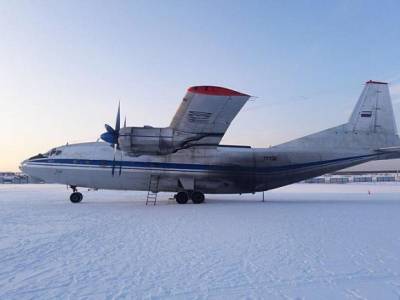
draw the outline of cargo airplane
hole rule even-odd
[[[135,127],[120,126],[120,111],[119,106],[115,128],[105,124],[106,132],[100,136],[103,141],[64,145],[52,149],[47,153],[34,156],[22,162],[21,169],[26,173],[50,183],[59,183],[69,185],[73,191],[69,199],[74,203],[80,202],[84,196],[76,189],[81,186],[96,189],[137,190],[152,192],[174,192],[176,201],[180,204],[185,204],[190,200],[194,203],[204,203],[205,194],[253,193],[268,190],[373,160],[400,158],[400,144],[387,82],[368,81],[347,123],[268,148],[252,148],[248,146],[235,146],[219,144],[222,138],[234,118],[249,99],[249,95],[226,88],[214,86],[197,86],[189,88],[171,122],[168,127],[158,128],[149,126]]]

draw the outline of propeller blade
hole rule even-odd
[[[115,134],[113,133],[106,132],[102,134],[101,134],[100,138],[105,141],[111,144],[114,144],[115,140]]]
[[[119,134],[120,126],[120,104],[119,102],[118,107],[117,115],[116,120],[115,131],[118,135]]]
[[[110,125],[106,124],[105,125],[106,131],[109,133],[113,133],[111,134],[115,133],[115,131]]]
[[[120,104],[119,102],[116,120],[115,130],[110,125],[106,124],[105,123],[106,132],[100,135],[101,139],[109,143],[114,146],[115,145],[117,145],[118,150],[119,148],[118,142],[120,127]]]
[[[125,115],[124,124],[124,128],[126,128],[126,117]]]
[[[122,152],[119,154],[121,154],[120,159],[120,165],[119,172],[119,176],[121,176],[122,170]]]
[[[114,176],[115,170],[115,162],[116,150],[116,146],[115,143],[113,147],[114,149],[114,154],[112,168],[112,176]]]

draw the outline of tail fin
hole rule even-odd
[[[391,100],[388,85],[387,83],[374,81],[369,80],[366,84],[349,120],[348,125],[354,132],[373,133],[389,135],[397,135],[397,129]]]
[[[329,151],[348,151],[352,152],[357,151],[395,151],[400,153],[400,139],[397,133],[397,129],[387,82],[368,81],[365,86],[357,103],[348,122],[344,124],[321,131],[280,145],[283,147],[290,147],[303,149],[317,149]]]

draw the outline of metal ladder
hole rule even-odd
[[[158,191],[159,177],[158,175],[151,175],[150,177],[148,191],[146,202],[146,206],[147,205],[151,204],[156,205]]]

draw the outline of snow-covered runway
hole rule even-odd
[[[237,196],[221,195],[217,196],[209,195],[206,203],[199,205],[179,205],[166,201],[170,194],[160,194],[160,205],[144,206],[145,193],[108,191],[84,192],[84,203],[72,204],[68,201],[69,191],[58,185],[0,185],[0,299],[60,298],[81,299],[167,298],[182,299],[226,298],[309,299],[400,299],[400,184],[319,185],[297,184],[265,193],[266,203],[261,203],[261,194]]]

